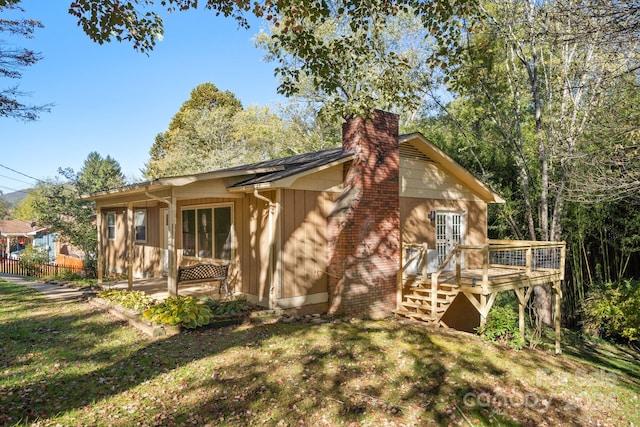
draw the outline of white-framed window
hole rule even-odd
[[[226,260],[230,260],[232,256],[233,228],[233,206],[229,204],[220,204],[186,208],[182,209],[182,233],[183,255],[200,258],[210,258]]]
[[[115,240],[116,236],[116,213],[114,212],[107,212],[107,236],[109,240]]]
[[[135,242],[145,243],[147,239],[147,213],[146,209],[138,209],[134,211],[135,236]]]

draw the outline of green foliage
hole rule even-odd
[[[485,340],[491,341],[500,344],[519,349],[524,346],[524,341],[520,335],[518,321],[518,314],[512,301],[508,301],[506,296],[502,296],[496,303],[490,311],[488,315],[486,325],[482,328],[476,328],[477,332],[482,335]]]
[[[184,327],[194,329],[194,328],[208,324],[213,314],[209,306],[201,302],[197,298],[190,296],[186,297],[178,296],[171,296],[162,302],[152,306],[143,312],[143,317],[156,323],[162,323],[172,325],[180,325]]]
[[[608,282],[601,285],[585,300],[584,307],[583,328],[587,333],[608,339],[636,342],[640,341],[640,280],[623,279],[616,282]]]
[[[416,105],[425,93],[420,88],[429,84],[429,79],[416,78],[414,72],[421,66],[439,67],[446,57],[457,58],[461,33],[465,30],[464,19],[473,14],[475,2],[469,0],[420,2],[413,0],[350,0],[301,2],[296,0],[260,1],[210,0],[205,7],[217,14],[235,18],[241,26],[248,27],[247,14],[266,20],[277,30],[272,37],[276,46],[272,51],[272,59],[278,62],[276,71],[281,81],[278,91],[288,97],[299,94],[299,83],[309,81],[335,113],[345,117],[350,115],[369,116],[375,108],[386,108],[397,105]],[[163,23],[155,2],[147,0],[134,0],[119,2],[97,0],[74,2],[69,10],[89,37],[100,44],[114,40],[131,42],[136,49],[143,52],[151,51],[163,34]],[[439,61],[414,63],[404,53],[406,44],[419,43],[426,38],[435,39],[439,47]],[[409,15],[420,32],[416,37],[412,33],[397,45],[389,36],[388,28],[398,29],[395,18],[401,15]],[[198,1],[168,0],[160,3],[166,11],[186,11],[198,7]],[[435,58],[435,53],[429,51],[429,57]]]
[[[134,311],[140,312],[146,310],[155,304],[155,300],[142,291],[133,291],[113,289],[109,290],[105,290],[98,293],[98,296],[112,302]]]
[[[126,180],[119,164],[116,160],[109,156],[104,158],[96,151],[89,153],[83,164],[81,171],[76,176],[71,169],[66,169],[71,174],[65,175],[70,181],[75,182],[79,194],[85,194],[107,190],[123,186]]]
[[[89,268],[94,265],[97,254],[97,232],[95,220],[95,203],[79,198],[82,193],[104,190],[124,185],[125,181],[118,162],[108,156],[104,159],[97,152],[91,152],[86,159],[80,172],[76,173],[71,169],[58,169],[59,173],[68,179],[68,183],[55,180],[38,183],[35,189],[31,190],[29,196],[30,208],[34,215],[31,219],[36,221],[41,225],[59,232],[63,240],[81,249],[85,255],[85,267]]]
[[[298,122],[283,119],[266,107],[251,106],[243,110],[240,103],[231,92],[220,92],[211,82],[197,86],[192,92],[191,98],[185,102],[173,118],[167,131],[159,134],[149,152],[150,157],[144,172],[146,178],[151,179],[159,177],[198,173],[307,152],[317,146],[316,142]]]
[[[20,254],[20,262],[21,264],[37,266],[38,265],[44,264],[49,262],[49,255],[47,251],[39,248],[33,248],[32,246],[28,246],[23,249]]]
[[[21,18],[17,12],[25,12],[20,6],[20,0],[0,1],[0,12],[2,16],[0,20],[0,33],[5,33],[15,40],[18,36],[27,39],[32,39],[36,30],[44,27],[41,22],[35,19]],[[13,86],[0,88],[0,117],[10,117],[21,120],[28,121],[37,120],[39,112],[50,111],[50,105],[34,106],[22,103],[20,99],[29,95],[19,90],[18,85]],[[40,54],[32,50],[5,44],[2,36],[3,42],[0,51],[0,77],[12,79],[20,79],[25,68],[34,65],[43,58]]]
[[[231,301],[209,300],[205,301],[205,303],[210,309],[213,315],[233,315],[246,312],[250,310],[250,306],[246,298],[241,297]]]

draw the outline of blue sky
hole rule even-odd
[[[277,94],[277,81],[273,73],[275,65],[262,61],[264,52],[254,47],[252,38],[260,30],[258,25],[246,30],[240,29],[234,20],[220,17],[209,11],[179,12],[164,16],[165,37],[148,56],[134,51],[130,44],[114,42],[106,45],[95,44],[83,33],[67,10],[69,1],[23,0],[21,4],[26,11],[21,16],[40,20],[46,27],[37,31],[33,40],[20,39],[16,46],[27,47],[41,53],[45,59],[24,70],[21,80],[0,79],[0,87],[5,88],[17,83],[21,90],[31,95],[22,100],[29,104],[54,104],[50,113],[42,113],[38,122],[23,122],[8,118],[0,118],[0,191],[7,193],[32,186],[36,181],[25,176],[41,179],[55,178],[59,167],[70,167],[78,171],[89,153],[95,150],[104,157],[109,155],[119,162],[126,177],[139,179],[156,134],[165,130],[171,118],[188,98],[192,89],[200,83],[213,82],[219,89],[232,91],[245,105],[275,105],[284,99]],[[0,33],[5,44],[13,44],[11,39]]]

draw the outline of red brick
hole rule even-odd
[[[354,160],[345,166],[344,190],[339,197],[329,218],[328,231],[329,244],[330,312],[377,318],[389,315],[395,307],[396,276],[400,261],[398,115],[376,110],[372,119],[354,118],[346,122],[343,127],[343,150],[354,153]]]

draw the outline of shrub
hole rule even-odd
[[[98,293],[98,296],[107,300],[113,302],[131,310],[140,312],[145,310],[154,304],[155,304],[155,300],[143,292],[141,291],[131,291],[125,290],[114,289],[110,290],[105,290]]]
[[[598,336],[602,338],[620,341],[635,342],[640,341],[640,281],[624,279],[613,283],[604,283],[594,290],[584,303],[583,310],[583,330],[589,334]]]
[[[484,339],[514,348],[521,349],[524,345],[524,341],[520,335],[518,323],[518,315],[516,310],[510,305],[494,306],[489,313],[485,326],[481,328],[476,328],[477,332],[483,335]]]
[[[201,302],[196,298],[191,296],[187,297],[177,296],[171,296],[164,301],[149,308],[143,312],[143,317],[157,323],[163,323],[171,325],[180,325],[189,328],[194,328],[205,325],[209,323],[213,314],[209,306]]]
[[[228,301],[212,300],[208,300],[205,302],[211,310],[214,315],[233,315],[245,312],[250,310],[250,306],[246,298],[241,297],[234,300]]]

